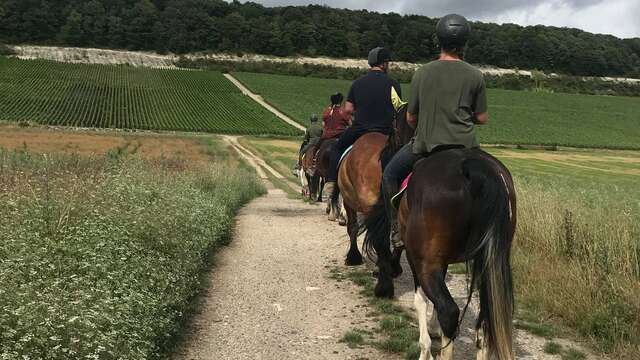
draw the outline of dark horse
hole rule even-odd
[[[301,166],[298,176],[300,178],[302,189],[302,195],[313,201],[321,201],[322,194],[322,190],[326,176],[328,171],[330,151],[333,146],[337,141],[337,138],[323,140],[320,146],[311,146],[301,157],[300,162]]]
[[[362,255],[358,248],[357,241],[360,227],[358,220],[358,215],[366,219],[379,201],[383,167],[393,153],[403,144],[409,141],[413,135],[413,131],[406,122],[406,105],[402,105],[396,113],[394,124],[395,133],[391,136],[376,132],[371,132],[363,135],[355,143],[352,149],[341,162],[338,175],[338,187],[339,191],[335,191],[333,198],[329,200],[329,210],[337,216],[340,212],[338,205],[338,196],[342,195],[342,202],[346,214],[347,226],[347,231],[350,238],[350,247],[345,260],[346,265],[359,265],[363,263]],[[399,262],[394,274],[399,275]]]
[[[458,334],[460,311],[444,282],[448,264],[466,262],[472,279],[467,307],[474,289],[479,290],[480,308],[476,325],[477,335],[478,359],[487,359],[493,355],[500,359],[513,359],[512,338],[513,297],[510,258],[511,245],[516,225],[516,200],[513,182],[509,171],[499,160],[479,149],[454,149],[435,153],[417,162],[406,192],[401,200],[398,216],[401,237],[405,244],[407,258],[413,274],[415,287],[415,300],[420,326],[421,359],[431,359],[427,319],[428,306],[433,303],[442,332],[443,347],[440,354],[442,359],[451,359],[453,350],[452,341]],[[389,254],[389,223],[383,202],[379,202],[370,213],[365,225],[367,232],[364,246],[368,253],[376,253],[378,258],[378,282],[375,289],[376,296],[392,297],[394,293]]]

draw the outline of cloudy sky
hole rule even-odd
[[[622,38],[635,37],[640,37],[640,0],[447,0],[390,0],[384,1],[376,0],[252,0],[267,6],[321,4],[340,8],[363,9],[380,12],[394,12],[402,14],[417,14],[437,17],[453,12],[462,14],[473,20],[502,23],[515,23],[523,25],[531,25],[540,24],[564,27],[573,27],[596,33],[611,34]]]

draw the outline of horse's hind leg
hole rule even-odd
[[[358,230],[357,214],[356,211],[350,208],[345,205],[347,216],[347,230],[350,240],[350,247],[345,260],[345,265],[352,266],[359,265],[363,264],[363,259],[360,251],[359,251],[357,242]]]
[[[486,334],[485,336],[484,331],[481,326],[480,328],[476,329],[476,342],[475,340],[477,351],[476,356],[476,360],[489,360],[489,354],[488,347],[486,341]]]
[[[457,336],[458,326],[458,320],[460,311],[457,305],[453,299],[446,285],[445,280],[446,269],[440,268],[435,268],[426,264],[422,264],[423,271],[418,274],[418,277],[421,287],[427,296],[433,303],[435,308],[434,311],[438,313],[438,318],[442,332],[442,343],[440,353],[437,359],[451,360],[453,356],[453,340]],[[428,269],[423,269],[428,266]]]
[[[317,197],[319,182],[319,176],[315,175],[314,175],[310,177],[309,186],[309,199],[312,203],[317,201]]]
[[[415,290],[414,301],[414,305],[416,309],[419,322],[419,327],[420,333],[419,344],[421,351],[419,360],[432,360],[433,358],[431,354],[431,339],[428,330],[428,317],[429,307],[434,308],[431,302],[424,293],[421,287],[419,287]]]
[[[346,206],[344,205],[344,201],[341,194],[340,196],[339,194],[338,202],[339,206],[337,207],[340,209],[337,217],[338,223],[341,226],[345,226],[347,222],[345,218],[346,214]],[[359,221],[356,220],[356,227],[359,227]]]
[[[391,256],[390,245],[388,241],[374,242],[373,243],[377,255],[378,277],[377,283],[374,289],[374,293],[376,297],[387,298],[392,298],[394,295],[394,287],[392,275],[393,271],[391,261]],[[388,240],[388,234],[385,234],[385,240]]]

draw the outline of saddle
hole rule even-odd
[[[391,202],[395,209],[398,209],[403,195],[406,191],[410,180],[414,172],[413,171],[402,181],[400,189],[397,194],[392,197]],[[423,154],[417,162],[423,159],[425,159],[434,154],[444,151],[465,148],[461,145],[441,145],[437,147],[430,153]]]
[[[338,162],[338,168],[339,168],[342,162],[348,153],[353,149],[353,145],[351,145],[346,149],[345,149],[340,158]]]
[[[392,197],[391,202],[395,209],[398,209],[400,204],[401,199],[407,188],[410,180],[413,174],[413,170],[403,181],[401,186],[400,189],[397,194]]]

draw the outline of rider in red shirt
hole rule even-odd
[[[331,106],[326,109],[323,114],[323,132],[322,139],[324,140],[334,138],[342,134],[342,132],[351,125],[351,116],[346,113],[342,108],[342,103],[344,98],[341,93],[337,92],[331,96]]]

